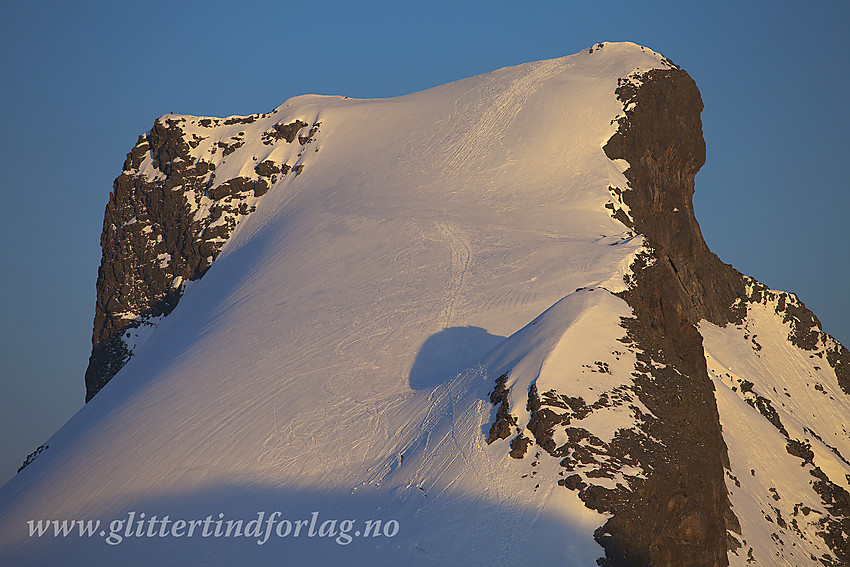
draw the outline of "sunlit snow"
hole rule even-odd
[[[214,162],[216,180],[255,176],[254,165],[264,160],[304,166],[301,174],[283,176],[263,197],[249,199],[258,209],[242,220],[208,273],[186,291],[177,308],[150,333],[138,329],[133,358],[99,394],[48,442],[50,448],[0,492],[0,553],[15,565],[49,564],[58,556],[64,565],[245,564],[262,560],[279,564],[291,556],[368,565],[489,564],[592,565],[604,552],[591,535],[607,518],[584,507],[574,492],[559,486],[557,459],[508,458],[503,442],[486,445],[486,433],[496,411],[487,398],[499,373],[511,364],[514,405],[522,415],[529,382],[587,398],[628,382],[635,357],[620,345],[619,317],[630,314],[627,304],[610,293],[626,289],[623,279],[645,242],[608,214],[609,186],[627,190],[624,161],[611,162],[602,150],[623,110],[614,93],[619,78],[665,65],[660,55],[626,42],[567,57],[510,67],[399,98],[370,100],[310,95],[294,98],[250,124],[200,126],[200,118],[170,115],[188,134],[203,137],[190,155]],[[98,539],[39,540],[27,537],[27,519],[120,518],[132,510],[186,519],[220,513],[248,519],[262,509],[303,517],[317,510],[324,516],[396,519],[401,527],[396,537],[342,546],[326,541],[288,539],[265,544],[221,539],[142,539],[111,546]],[[309,149],[282,141],[264,145],[261,135],[278,123],[322,123]],[[633,423],[634,415],[624,407],[593,414],[584,425],[604,440]],[[593,382],[570,381],[562,369],[600,360],[612,360],[611,374],[593,374]],[[151,179],[162,175],[147,157],[141,168]],[[226,157],[213,144],[244,142]],[[196,215],[206,215],[207,198],[191,203]]]

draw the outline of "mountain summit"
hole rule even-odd
[[[373,100],[311,95],[292,98],[269,113],[223,118],[164,115],[129,153],[106,206],[86,406],[49,440],[40,455],[0,491],[0,562],[17,565],[283,564],[420,565],[602,565],[607,566],[850,565],[850,439],[843,423],[850,407],[850,352],[822,330],[817,319],[793,294],[771,290],[720,261],[704,243],[692,207],[695,175],[705,161],[699,90],[687,73],[659,54],[631,43],[600,43],[576,55],[510,67],[406,96]],[[90,535],[60,533],[65,521],[100,521]]]

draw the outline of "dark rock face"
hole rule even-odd
[[[742,320],[746,310],[735,301],[745,295],[741,274],[719,260],[705,244],[693,210],[694,177],[705,161],[705,146],[702,136],[700,115],[703,105],[696,85],[684,71],[677,69],[655,69],[641,76],[639,87],[623,79],[616,95],[624,104],[637,103],[620,121],[620,128],[603,149],[609,157],[626,159],[631,166],[625,173],[631,188],[620,195],[631,211],[632,220],[629,224],[635,231],[646,236],[654,251],[654,258],[660,266],[643,270],[659,272],[652,281],[634,288],[649,287],[660,297],[671,294],[682,302],[675,305],[679,319],[691,322],[702,317],[719,325]],[[670,317],[672,305],[663,305],[647,314],[655,327]]]
[[[188,133],[188,125],[209,129],[240,124],[250,124],[268,115],[260,114],[243,117],[190,119],[165,117],[156,121],[150,132],[141,137],[127,156],[122,172],[115,181],[106,209],[101,239],[102,259],[98,274],[92,352],[86,374],[86,401],[90,400],[126,363],[132,355],[132,336],[136,329],[153,324],[158,317],[168,315],[179,302],[185,282],[201,278],[211,265],[241,218],[256,210],[252,200],[267,193],[272,185],[294,168],[299,173],[303,165],[280,164],[267,160],[258,164],[252,177],[216,178],[216,165],[245,144],[245,133],[241,132],[214,143],[204,157],[196,158],[189,154],[207,137]],[[306,122],[296,121],[289,124],[277,124],[269,132],[268,144],[294,142]],[[311,142],[319,127],[318,122],[308,130],[302,145]]]
[[[694,177],[706,159],[700,117],[703,105],[695,83],[684,71],[674,68],[652,70],[633,80],[622,80],[616,94],[625,106],[636,103],[620,121],[620,128],[604,148],[610,159],[626,159],[631,166],[625,173],[631,187],[620,195],[631,211],[631,228],[647,237],[653,255],[636,268],[634,284],[622,295],[635,312],[635,317],[623,321],[629,342],[639,349],[636,383],[639,397],[658,419],[644,422],[652,438],[660,440],[662,446],[648,447],[640,460],[648,477],[632,491],[613,495],[610,510],[614,515],[596,535],[606,551],[607,565],[727,565],[727,530],[740,531],[731,512],[722,469],[729,464],[712,385],[705,364],[701,336],[696,326],[703,318],[721,326],[743,318],[746,312],[738,298],[745,296],[742,276],[715,256],[705,244],[693,212]]]
[[[186,202],[184,192],[173,188],[181,186],[192,191],[204,192],[209,179],[210,166],[205,162],[191,166],[188,158],[189,147],[176,120],[156,121],[148,136],[142,136],[128,155],[122,174],[115,180],[106,209],[101,244],[103,255],[98,275],[96,308],[93,336],[93,349],[86,374],[87,402],[126,362],[132,354],[121,336],[127,329],[137,327],[145,321],[170,313],[179,299],[181,290],[179,277],[187,280],[199,278],[208,268],[212,260],[213,246],[198,238],[203,227],[192,227],[191,211]],[[137,171],[148,154],[153,164],[166,175],[165,181],[151,181]],[[167,266],[161,266],[167,257]]]
[[[283,139],[288,143],[292,143],[302,128],[307,126],[307,123],[299,120],[293,122],[288,124],[283,124],[279,123],[274,125],[269,131],[265,132],[262,139],[264,144],[269,145],[273,144],[274,141]]]
[[[821,530],[819,534],[824,540],[839,561],[837,565],[850,565],[850,542],[847,536],[850,531],[850,493],[830,480],[819,467],[815,467],[809,472],[814,478],[812,486],[819,495],[830,515],[823,518],[820,522]],[[824,564],[830,565],[835,563],[829,563],[825,561]]]
[[[614,207],[611,214],[647,238],[652,252],[638,261],[628,290],[621,295],[634,310],[635,316],[623,321],[629,345],[638,353],[635,381],[638,397],[657,419],[645,420],[641,426],[647,438],[616,438],[606,452],[635,456],[647,478],[631,484],[631,489],[580,488],[575,480],[570,481],[588,507],[614,514],[595,536],[607,553],[602,565],[618,566],[647,565],[728,565],[727,551],[740,545],[731,533],[741,534],[738,521],[732,512],[723,475],[729,463],[697,324],[704,319],[720,326],[744,321],[748,304],[771,300],[791,330],[788,342],[825,358],[836,373],[840,386],[847,392],[849,351],[823,332],[816,317],[792,294],[773,292],[720,261],[706,246],[693,212],[694,177],[706,158],[700,119],[702,104],[696,85],[685,72],[672,66],[621,81],[616,93],[627,110],[616,133],[603,148],[611,159],[622,158],[631,165],[625,173],[631,189],[611,192],[630,208],[631,218]],[[847,529],[850,496],[815,468],[813,486],[832,515],[822,522],[822,536],[838,558],[846,560],[848,544],[841,532]],[[745,399],[785,436],[789,437],[770,401],[752,391],[752,383]],[[811,451],[797,451],[804,461]],[[761,349],[753,336],[753,349]]]
[[[504,439],[510,436],[512,428],[517,425],[517,418],[509,414],[509,389],[505,388],[508,376],[507,372],[498,378],[494,390],[490,395],[490,402],[497,406],[497,411],[496,418],[490,429],[487,443],[489,444],[498,439]]]

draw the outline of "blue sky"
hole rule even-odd
[[[702,117],[709,158],[697,178],[695,206],[707,243],[722,259],[773,288],[795,291],[837,339],[850,345],[850,254],[847,243],[850,184],[844,166],[848,149],[850,73],[850,4],[844,1],[788,2],[562,2],[539,0],[535,2],[290,2],[78,2],[6,3],[0,23],[0,57],[2,61],[0,164],[3,204],[0,210],[0,313],[0,484],[9,478],[25,456],[43,442],[84,404],[83,376],[89,354],[103,213],[111,186],[138,135],[148,130],[156,117],[169,112],[222,116],[268,111],[295,94],[315,93],[370,98],[405,94],[508,65],[572,54],[599,41],[634,41],[660,52],[685,68],[698,83],[706,106]]]

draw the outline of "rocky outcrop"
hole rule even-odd
[[[662,441],[663,450],[644,452],[643,469],[652,471],[638,489],[615,496],[609,510],[614,514],[598,535],[610,565],[727,565],[727,547],[735,547],[734,533],[740,533],[738,522],[731,510],[722,472],[729,465],[711,382],[707,372],[698,325],[702,319],[720,326],[743,323],[749,304],[774,299],[775,310],[792,329],[787,341],[801,349],[820,352],[837,374],[840,386],[847,392],[848,350],[822,331],[818,319],[792,294],[773,292],[719,260],[706,246],[693,211],[694,177],[706,158],[699,117],[703,106],[695,83],[682,69],[658,69],[622,81],[616,93],[626,109],[618,131],[604,147],[608,157],[625,159],[631,165],[625,173],[631,188],[620,193],[632,216],[625,222],[635,231],[645,235],[653,251],[636,266],[634,282],[622,296],[632,307],[636,317],[624,321],[629,340],[642,351],[643,370],[636,378],[640,398],[658,419],[646,422],[651,437]],[[839,558],[846,557],[846,541],[840,538],[841,529],[847,525],[847,493],[824,477],[813,485],[837,519],[825,523],[827,542]],[[785,436],[789,437],[767,399],[754,393],[747,401]]]
[[[28,455],[22,464],[17,470],[18,473],[28,466],[45,450],[49,448],[49,445],[43,444],[38,447],[33,452]]]
[[[632,216],[626,221],[635,232],[645,235],[652,252],[637,262],[633,283],[622,295],[636,315],[623,321],[629,341],[638,348],[637,395],[657,419],[645,421],[646,432],[659,444],[645,445],[639,460],[648,477],[630,489],[606,494],[604,509],[614,514],[596,536],[606,550],[607,565],[727,565],[727,530],[740,531],[730,507],[723,472],[728,460],[711,382],[707,371],[698,324],[703,318],[720,325],[741,320],[745,312],[739,299],[745,294],[741,275],[710,252],[703,239],[691,205],[695,175],[706,159],[700,117],[703,106],[696,84],[685,72],[672,66],[622,80],[616,94],[626,110],[617,131],[604,148],[610,159],[625,159],[631,165],[625,173],[631,187],[620,193]]]
[[[140,137],[126,158],[122,173],[115,179],[106,209],[101,240],[102,258],[99,270],[91,355],[85,377],[87,402],[129,361],[141,331],[172,311],[180,299],[186,282],[201,278],[210,267],[240,220],[255,210],[256,200],[266,194],[273,185],[290,171],[300,172],[303,164],[277,163],[268,157],[257,164],[252,175],[220,178],[215,173],[226,158],[244,146],[246,139],[245,131],[221,133],[225,127],[236,127],[269,118],[269,113],[223,119],[166,116],[157,120],[148,133]],[[276,123],[264,134],[263,141],[269,145],[298,143],[301,147],[313,141],[320,124],[296,120],[288,123]]]
[[[490,429],[487,441],[488,445],[498,439],[504,439],[510,436],[513,427],[516,426],[517,419],[509,413],[509,390],[506,388],[507,374],[504,374],[496,380],[496,385],[493,391],[490,395],[490,402],[497,406],[497,411],[496,418]]]

